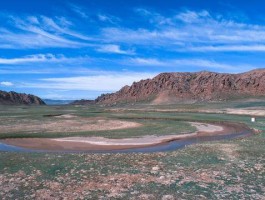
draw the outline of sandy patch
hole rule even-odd
[[[265,116],[265,108],[259,108],[243,109],[234,109],[230,108],[232,109],[227,109],[224,111],[228,114],[246,115],[255,116]]]
[[[190,124],[195,127],[196,127],[197,131],[201,132],[205,132],[209,133],[222,131],[225,129],[221,126],[215,125],[203,123],[194,122],[190,122]]]
[[[78,117],[72,114],[62,114],[64,115],[55,116],[55,118],[68,119],[74,118]]]
[[[181,112],[187,113],[185,112],[190,112],[194,113],[195,112],[202,113],[206,113],[225,114],[233,114],[240,115],[259,116],[265,116],[265,107],[252,107],[248,108],[237,108],[219,109],[190,109],[186,108],[170,109],[151,109],[153,108],[147,109],[107,109],[114,112],[134,111],[143,111],[162,112],[176,112],[183,113]]]
[[[141,126],[140,123],[118,120],[110,120],[102,118],[84,118],[71,115],[63,115],[61,116],[51,117],[50,119],[40,120],[10,120],[10,123],[0,125],[0,133],[27,132],[31,133],[34,132],[76,132],[91,131],[114,130],[122,129],[135,128]]]
[[[152,135],[148,136],[133,138],[116,139],[112,139],[101,137],[70,137],[64,138],[50,139],[52,140],[60,142],[71,142],[86,143],[94,145],[100,145],[117,146],[121,146],[125,145],[132,146],[152,145],[157,144],[168,141],[173,140],[188,138],[193,137],[197,135],[197,133],[194,133],[190,134],[174,135],[158,136]]]

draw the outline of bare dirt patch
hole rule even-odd
[[[222,131],[225,129],[221,126],[211,124],[203,123],[194,122],[190,122],[191,125],[195,127],[196,127],[197,131],[202,132],[210,132],[208,133],[213,132]]]
[[[205,113],[224,114],[246,115],[253,116],[265,116],[265,107],[251,107],[249,108],[236,108],[218,109],[195,109],[181,108],[173,109],[175,108],[169,109],[158,109],[148,108],[140,109],[142,108],[136,109],[125,109],[121,108],[111,109],[106,109],[115,112],[134,111],[143,111],[162,112],[177,112],[182,113],[190,112]]]
[[[78,116],[71,114],[62,114],[64,115],[55,116],[56,118],[65,119],[75,118]]]
[[[94,145],[111,146],[124,146],[122,145],[131,146],[153,145],[158,144],[171,140],[183,139],[184,138],[192,137],[196,135],[196,132],[191,134],[172,135],[158,136],[152,135],[134,138],[113,139],[101,137],[70,137],[64,138],[52,139],[53,141],[62,142],[74,142],[85,143]]]

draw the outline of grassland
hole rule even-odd
[[[101,131],[90,131],[69,133],[65,132],[58,133],[54,132],[31,132],[1,133],[0,138],[13,137],[62,137],[71,135],[88,136],[94,135],[114,138],[131,137],[150,134],[168,134],[195,130],[186,121],[204,121],[217,122],[224,121],[245,123],[250,127],[260,130],[259,134],[247,138],[232,140],[210,142],[189,146],[181,150],[163,153],[139,154],[135,153],[125,154],[88,154],[28,153],[0,152],[0,199],[130,199],[253,199],[264,199],[265,187],[265,116],[259,116],[256,123],[250,123],[250,115],[234,115],[223,113],[209,113],[201,112],[202,109],[217,110],[228,108],[242,109],[242,108],[265,109],[264,100],[255,101],[237,101],[222,103],[183,105],[166,105],[162,106],[140,105],[119,105],[115,107],[90,107],[58,106],[28,107],[24,106],[12,107],[0,107],[0,126],[8,122],[15,125],[22,120],[38,120],[44,122],[51,119],[60,120],[50,116],[54,115],[69,114],[84,118],[102,118],[114,120],[125,120],[144,124],[140,127],[128,129]]]
[[[178,118],[166,119],[158,113],[146,112],[148,113],[137,112],[121,113],[106,111],[105,109],[92,107],[93,108],[74,106],[50,106],[32,107],[19,106],[15,107],[5,107],[0,113],[0,127],[1,125],[0,136],[1,139],[10,138],[53,138],[71,136],[101,136],[109,138],[123,138],[147,135],[164,135],[191,132],[195,131],[195,128],[183,120],[179,120]],[[133,122],[141,124],[140,127],[124,129],[110,130],[107,128],[104,130],[81,130],[72,132],[66,128],[74,120],[77,122],[83,121],[83,123],[88,124],[99,123],[97,122],[104,119],[104,123],[111,121],[120,120],[129,122]],[[52,122],[56,126],[56,122],[64,122],[64,130],[59,132],[53,131],[43,128],[36,128],[37,126],[41,127],[44,123],[48,125]],[[64,115],[69,115],[74,116],[69,118],[59,118]],[[34,125],[35,128],[29,129],[28,127]],[[13,130],[14,126],[17,129]],[[154,120],[150,117],[156,118]],[[54,127],[55,131],[57,127]]]

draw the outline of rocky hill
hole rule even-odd
[[[0,89],[0,104],[5,105],[45,105],[44,101],[38,97],[33,95],[27,94],[17,93],[12,91],[10,92],[1,91]]]
[[[126,86],[117,92],[110,94],[104,94],[96,99],[96,103],[111,104],[121,102],[128,102],[147,101],[155,104],[166,103],[170,103],[184,101],[204,101],[225,100],[230,98],[254,96],[265,96],[265,69],[260,69],[238,74],[218,73],[205,71],[193,73],[161,73],[152,79],[142,80],[138,82],[134,82],[131,86]]]

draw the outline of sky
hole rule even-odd
[[[115,92],[125,85],[130,85],[135,81],[151,78],[162,72],[192,72],[205,70],[226,73],[240,73],[265,66],[265,1],[255,0],[250,1],[234,0],[140,0],[47,0],[43,1],[29,0],[8,0],[0,3],[0,90],[21,92],[34,94],[45,99],[93,99],[103,93]]]

